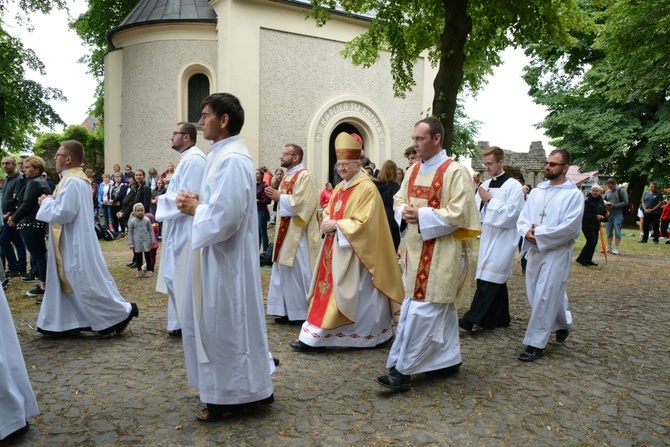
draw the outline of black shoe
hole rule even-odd
[[[125,237],[125,233],[123,232],[119,232],[121,233],[117,233],[117,238],[123,238]]]
[[[4,438],[3,437],[0,441],[3,441],[3,443],[6,441],[11,441],[20,436],[23,435],[28,432],[30,425],[28,421],[26,421],[26,425],[23,427],[11,433]]]
[[[580,259],[576,259],[576,262],[581,265],[587,267],[591,266],[590,265],[587,261],[583,261]]]
[[[42,304],[43,300],[43,299],[41,296],[39,299],[38,297],[35,301],[35,304]]]
[[[452,375],[458,373],[462,362],[458,363],[458,364],[436,370],[426,372],[426,375],[432,377],[444,377]]]
[[[556,342],[561,344],[565,342],[569,335],[569,331],[566,329],[561,329],[556,331]]]
[[[29,274],[21,276],[21,280],[24,282],[31,282],[39,279],[38,277],[30,273]]]
[[[274,394],[272,394],[267,398],[263,399],[257,402],[264,405],[268,405],[273,403],[275,399],[274,398]]]
[[[280,365],[280,360],[276,358],[273,357],[272,360],[276,368],[277,367]]]
[[[658,240],[654,240],[653,243],[655,244],[659,244],[659,241]]]
[[[9,280],[10,279],[6,278],[1,282],[3,290],[7,290],[9,284]]]
[[[520,361],[527,362],[532,362],[542,357],[545,353],[544,349],[535,348],[531,346],[528,346],[525,352],[521,353],[518,358]]]
[[[410,389],[412,385],[411,382],[411,376],[400,373],[394,367],[387,375],[381,376],[376,379],[376,382],[381,385],[394,391],[405,391]]]
[[[124,331],[131,320],[139,315],[138,307],[135,303],[131,303],[131,310],[129,315],[126,319],[119,323],[106,329],[99,331],[99,335],[106,335],[111,334],[115,332],[119,334]]]
[[[181,338],[182,336],[182,329],[176,329],[178,330],[174,330],[168,331],[168,335],[171,337],[177,337]]]
[[[593,266],[598,266],[598,264],[592,261],[588,261],[588,265]]]
[[[303,342],[298,340],[299,341],[294,341],[290,343],[290,347],[295,350],[299,352],[309,352],[320,353],[325,352],[326,348],[324,347],[313,347],[304,343]]]
[[[470,323],[463,318],[462,318],[458,320],[459,327],[464,330],[471,333],[473,332],[473,325],[474,324]]]
[[[30,297],[36,297],[43,296],[45,292],[46,291],[39,286],[39,285],[32,289],[26,292],[26,295]]]
[[[280,317],[276,317],[274,320],[276,324],[289,324],[289,320],[288,316],[282,316]]]
[[[638,241],[638,243],[647,243],[647,241],[645,240],[642,240]]]
[[[125,265],[128,266],[126,267],[133,268],[137,267],[136,263],[134,261],[132,262],[131,262]]]
[[[4,275],[8,278],[15,277],[19,277],[25,275],[17,271],[7,271]]]
[[[665,244],[670,244],[670,239],[668,240],[666,240]]]

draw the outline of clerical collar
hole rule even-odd
[[[180,153],[182,159],[183,158],[187,155],[187,153],[190,151],[195,148],[196,148],[196,145],[192,145],[194,146],[191,146]]]
[[[351,179],[347,181],[348,180],[343,180],[344,184],[343,186],[346,188],[347,187],[348,187],[351,182],[358,176],[364,173],[362,172],[364,171],[358,171]]]
[[[432,171],[438,167],[443,163],[449,158],[446,154],[446,151],[442,150],[437,154],[427,160],[421,160],[420,173],[424,174]]]
[[[220,140],[211,144],[210,148],[212,152],[216,152],[222,148],[226,145],[232,142],[240,139],[240,135],[236,135]]]
[[[503,172],[503,173],[496,177],[492,177],[491,182],[490,180],[489,187],[492,188],[498,188],[502,186],[510,177],[506,172]]]
[[[304,168],[302,163],[299,163],[299,164],[295,166],[286,172],[287,175],[289,175],[293,174],[299,170]]]

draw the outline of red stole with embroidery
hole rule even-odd
[[[280,250],[288,231],[291,217],[281,217],[279,226],[277,230],[278,233],[275,246],[273,252],[273,262],[277,262]],[[300,173],[307,169],[301,169],[292,176],[290,180],[283,179],[280,188],[280,192],[283,194],[293,194],[293,187],[297,180]]]

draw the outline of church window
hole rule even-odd
[[[190,77],[188,81],[188,121],[192,123],[196,123],[200,120],[201,111],[200,106],[202,102],[210,93],[210,85],[208,77],[203,74],[199,73]]]

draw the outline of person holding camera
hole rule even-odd
[[[582,231],[586,239],[585,245],[576,260],[579,264],[586,267],[599,265],[591,260],[592,259],[598,240],[601,222],[607,222],[610,215],[605,202],[602,196],[603,191],[602,187],[596,184],[591,187],[591,192],[586,196],[582,221]]]

